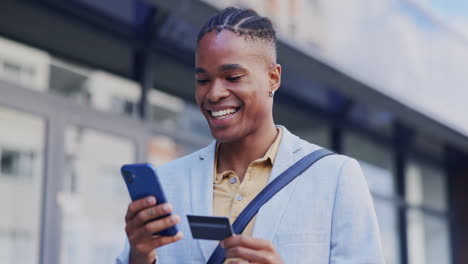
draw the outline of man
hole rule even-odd
[[[152,263],[157,259],[158,263],[206,263],[217,245],[217,241],[195,240],[191,237],[185,214],[227,216],[233,222],[245,206],[273,179],[301,158],[319,148],[294,136],[285,128],[274,124],[272,112],[274,94],[281,84],[281,66],[276,63],[276,36],[270,21],[251,10],[228,8],[216,15],[201,29],[197,43],[195,76],[196,80],[196,101],[208,123],[215,141],[205,148],[157,169],[170,204],[156,205],[154,197],[138,200],[129,205],[126,217],[126,231],[129,242],[116,263]],[[278,193],[264,206],[241,234],[226,239],[221,243],[226,250],[226,257],[237,262],[276,263],[383,263],[377,224],[373,206],[366,182],[356,161],[342,155],[331,155],[320,160]],[[160,237],[151,235],[177,223],[181,232],[172,237]],[[175,215],[149,222],[154,217],[165,215],[174,210]],[[184,240],[182,233],[190,234]]]

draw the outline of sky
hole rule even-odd
[[[468,0],[419,0],[423,3],[432,8],[435,13],[441,17],[457,30],[461,33],[468,39]]]
[[[468,1],[464,0],[421,0],[434,8],[443,14],[450,15],[457,15],[464,14],[466,15],[468,11]]]

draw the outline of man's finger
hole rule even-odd
[[[230,248],[239,246],[249,248],[251,249],[262,250],[274,251],[274,248],[271,242],[267,240],[241,235],[234,235],[223,240],[222,242],[222,246],[227,249]]]
[[[138,212],[136,216],[130,221],[132,221],[132,225],[136,227],[143,225],[147,222],[156,218],[167,215],[172,212],[172,205],[168,203],[164,203],[159,205],[144,209]]]
[[[156,204],[156,198],[152,196],[149,196],[138,200],[136,200],[129,204],[125,218],[126,223],[127,222],[134,218],[136,214],[143,209],[150,207]]]
[[[251,264],[255,264],[257,263],[252,263],[248,261],[242,260],[233,260],[235,261],[230,261],[226,264],[249,264],[247,263]]]
[[[250,262],[261,263],[266,263],[264,264],[271,263],[275,263],[276,257],[276,256],[273,252],[267,251],[257,250],[249,248],[238,246],[234,247],[228,248],[226,250],[226,258],[242,258],[240,259],[246,260]]]
[[[184,235],[182,235],[184,234],[180,231],[175,234],[177,235],[171,236],[160,236],[156,238],[154,238],[153,243],[153,248],[157,248],[174,242],[178,241],[182,239]]]
[[[148,234],[151,234],[159,232],[175,225],[179,223],[181,218],[177,215],[172,215],[157,220],[151,221],[145,224],[144,227],[144,232]]]

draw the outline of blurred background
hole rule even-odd
[[[76,264],[112,263],[124,245],[124,215],[130,199],[118,169],[123,163],[148,162],[160,165],[204,146],[212,140],[204,119],[195,105],[193,68],[196,37],[200,26],[218,9],[231,5],[253,8],[272,19],[279,36],[278,51],[284,73],[282,86],[275,98],[275,121],[307,140],[358,159],[366,175],[378,216],[386,261],[390,264],[468,263],[468,120],[466,116],[468,109],[468,2],[464,0],[188,0],[0,0],[0,210],[0,263]]]

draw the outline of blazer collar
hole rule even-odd
[[[287,130],[284,126],[276,126],[282,129],[283,134],[281,140],[275,160],[273,166],[270,178],[269,179],[269,183],[273,180],[289,167],[297,160],[299,159],[298,157],[302,152],[299,151],[303,148],[300,143],[300,139]]]
[[[279,192],[266,204],[261,208],[257,214],[254,228],[252,236],[265,239],[272,241],[278,227],[281,217],[284,213],[288,205],[288,202],[294,190],[295,181],[286,186]],[[280,127],[283,129],[283,135],[273,167],[269,181],[269,183],[297,161],[304,156],[304,152],[302,150],[301,140],[290,132],[284,127]]]
[[[191,170],[191,200],[192,214],[196,215],[211,216],[213,213],[213,181],[214,161],[214,157],[216,145],[216,141],[214,141],[206,147],[200,150],[196,156],[196,160]],[[217,241],[203,240],[198,239],[197,241],[206,263],[216,247],[218,243]]]

